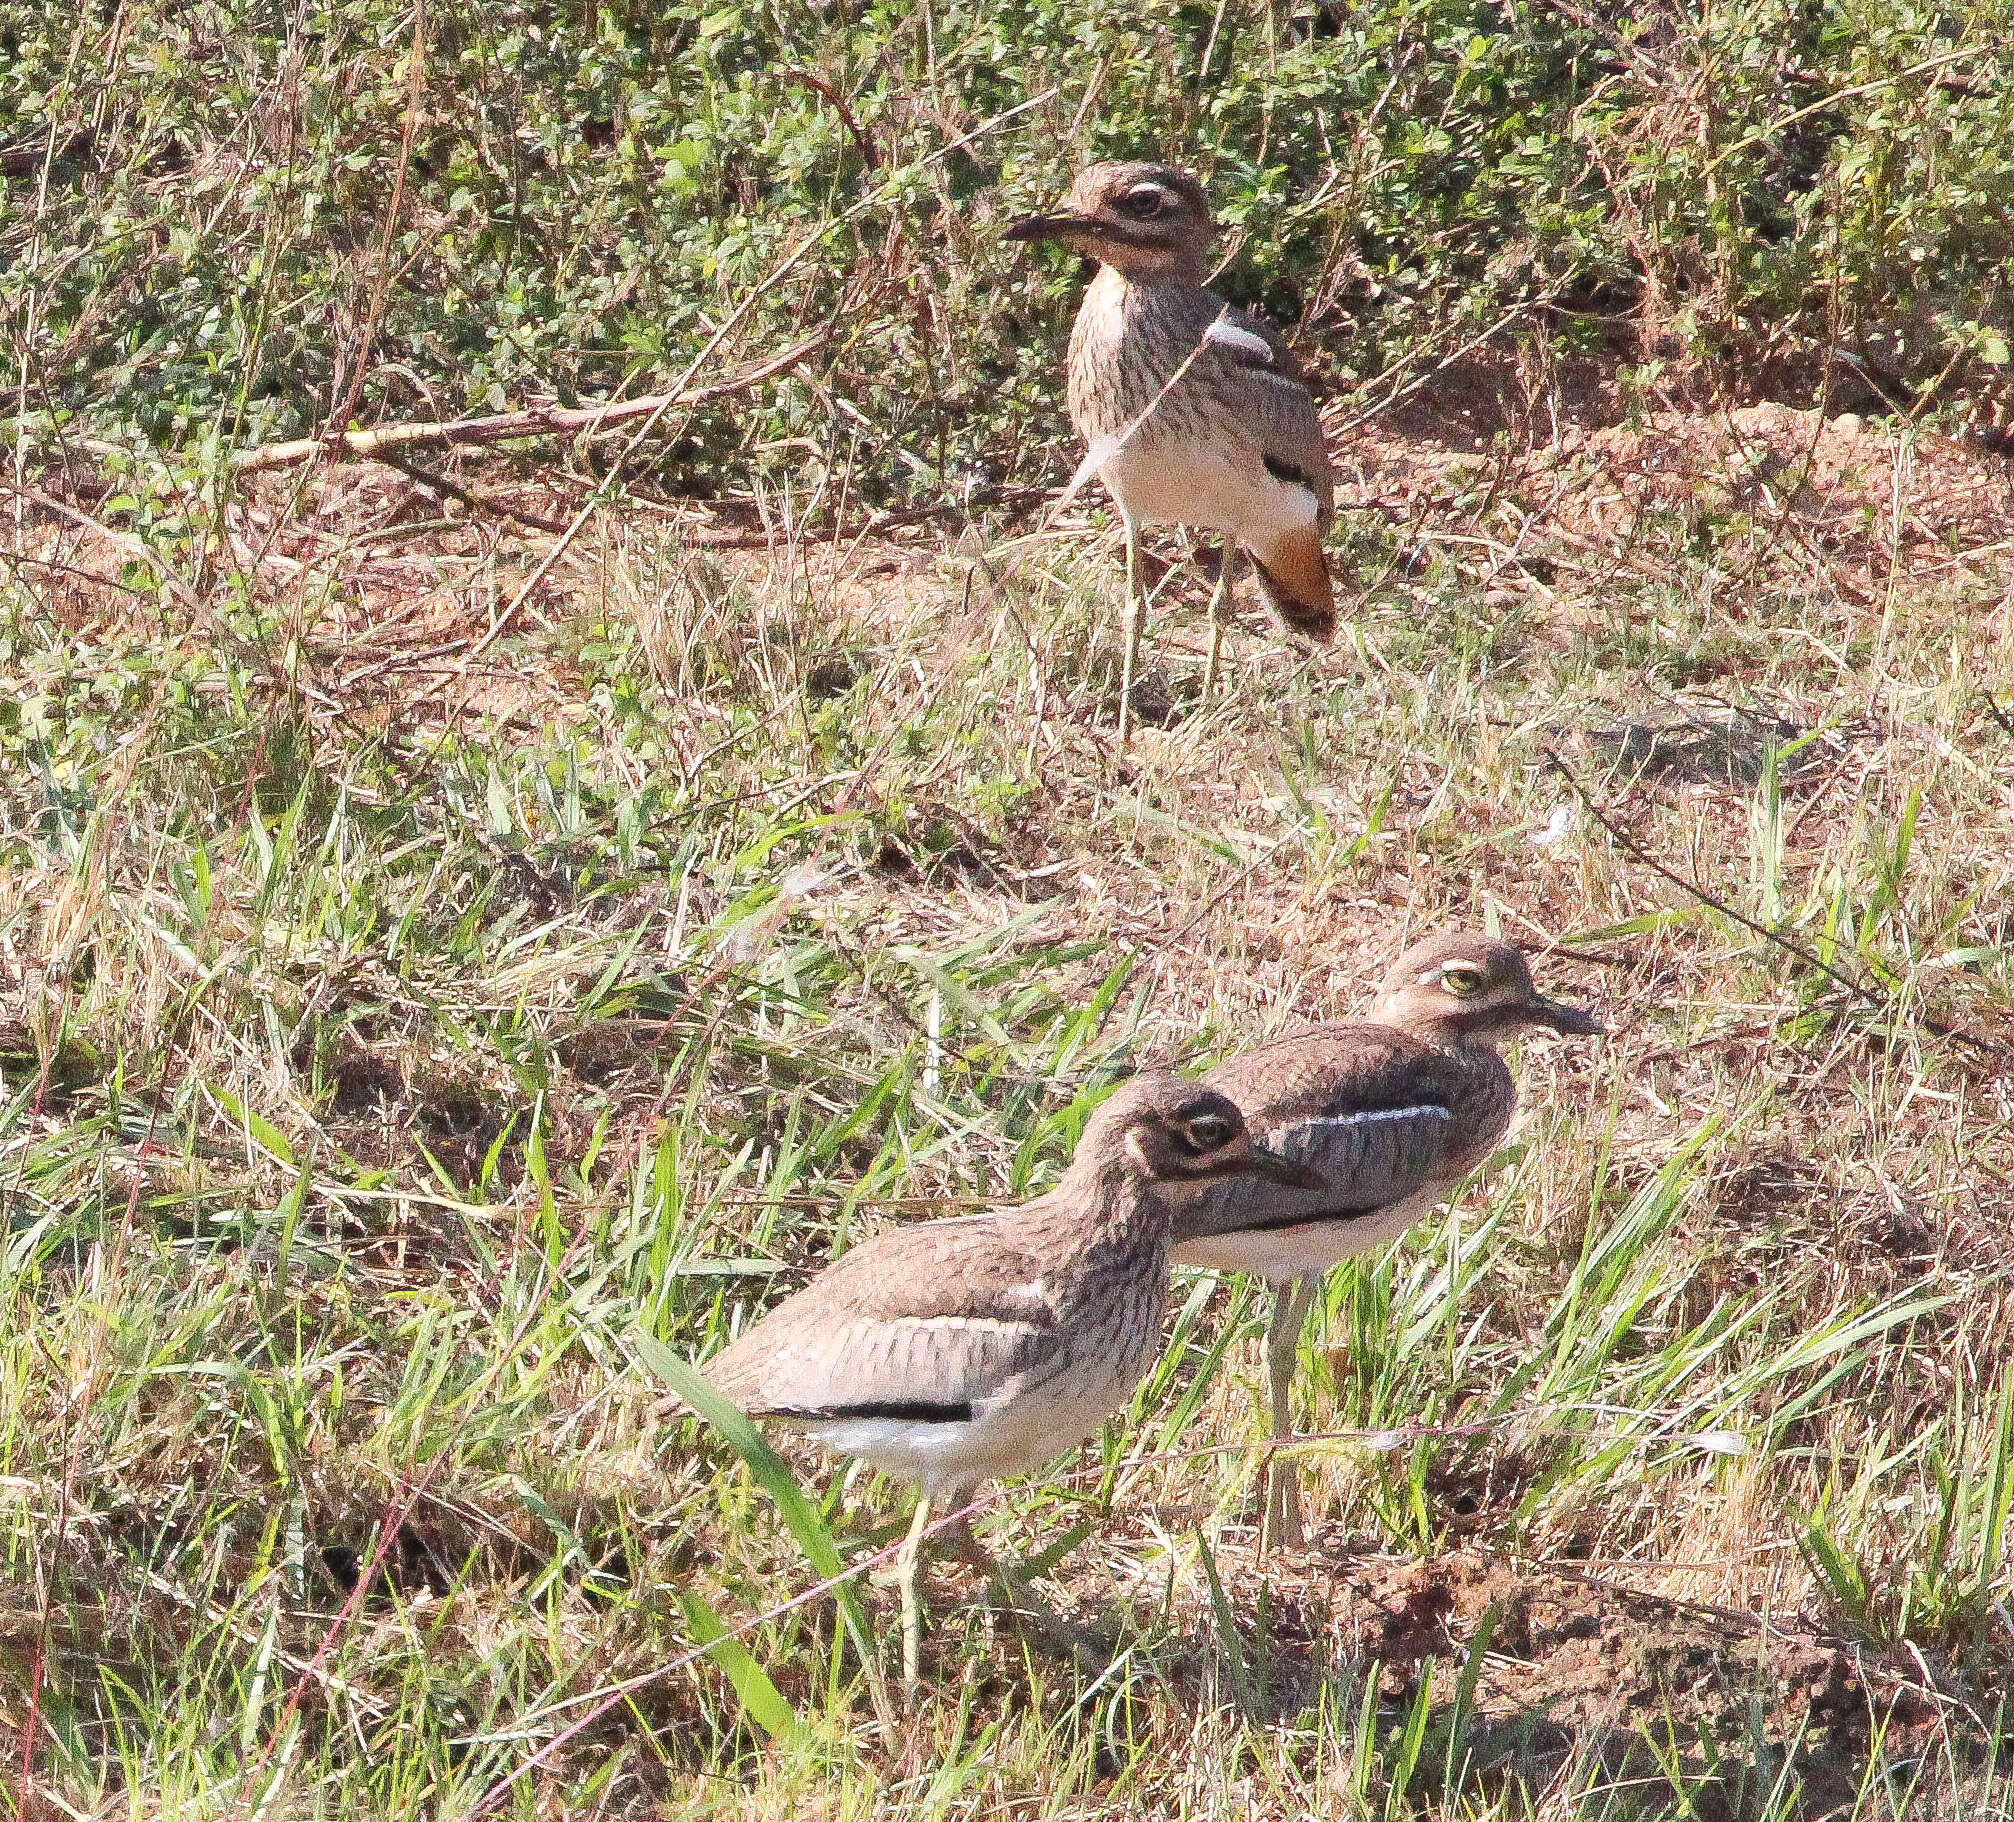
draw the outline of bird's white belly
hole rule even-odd
[[[1336,1263],[1400,1236],[1419,1216],[1427,1212],[1446,1191],[1431,1187],[1390,1206],[1350,1218],[1315,1219],[1285,1227],[1240,1230],[1182,1240],[1170,1250],[1174,1264],[1257,1274],[1276,1284],[1329,1271]]]
[[[928,1486],[957,1485],[992,1473],[985,1461],[992,1452],[980,1443],[984,1422],[930,1422],[878,1417],[814,1421],[803,1426],[808,1433],[838,1453],[857,1457],[882,1472]]]
[[[1314,523],[1319,505],[1311,489],[1279,479],[1265,468],[1256,450],[1239,440],[1219,446],[1181,436],[1156,434],[1150,423],[1097,462],[1098,474],[1126,514],[1143,523],[1177,523],[1263,542]]]

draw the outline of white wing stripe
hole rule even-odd
[[[1452,1112],[1444,1106],[1429,1103],[1406,1107],[1366,1111],[1342,1116],[1322,1116],[1294,1122],[1287,1130],[1299,1130],[1311,1128],[1342,1128],[1383,1121],[1435,1118],[1452,1121]]]
[[[1446,1107],[1428,1103],[1406,1107],[1370,1110],[1346,1115],[1313,1117],[1274,1129],[1265,1135],[1269,1143],[1295,1162],[1320,1165],[1334,1190],[1376,1163],[1377,1170],[1409,1172],[1408,1160],[1427,1150],[1437,1154],[1445,1141],[1433,1136],[1433,1124],[1451,1125],[1454,1117]]]
[[[1262,336],[1237,326],[1219,316],[1205,332],[1205,339],[1219,343],[1240,356],[1258,361],[1269,367],[1273,365],[1274,358],[1272,348]]]
[[[1022,1320],[956,1315],[908,1316],[881,1319],[879,1326],[902,1332],[910,1332],[991,1335],[1020,1339],[1035,1337],[1045,1333],[1041,1325]]]

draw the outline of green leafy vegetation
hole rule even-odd
[[[690,368],[832,331],[801,377],[694,426],[659,452],[668,478],[712,493],[723,460],[815,465],[875,499],[939,501],[969,484],[1037,474],[1057,439],[1045,363],[1065,302],[1055,278],[998,241],[1007,213],[1048,199],[1091,156],[1154,153],[1197,164],[1221,202],[1234,292],[1299,325],[1338,384],[1388,393],[1502,323],[1565,349],[1618,347],[1647,363],[1704,362],[1723,383],[1966,413],[2007,364],[2014,229],[2014,98],[1999,77],[2014,19],[2002,1],[1958,12],[1839,4],[1639,12],[1418,0],[1362,8],[973,6],[473,7],[353,0],[298,9],[137,1],[110,15],[31,8],[0,32],[0,150],[6,160],[0,292],[16,353],[12,430],[42,462],[107,441],[189,453],[326,427],[653,390]]]

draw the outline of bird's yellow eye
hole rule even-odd
[[[1205,1115],[1190,1120],[1187,1129],[1187,1137],[1199,1153],[1218,1149],[1229,1143],[1233,1135],[1230,1122],[1219,1116]]]
[[[1469,964],[1451,963],[1444,966],[1441,972],[1441,981],[1448,991],[1458,997],[1470,997],[1480,992],[1486,983],[1483,970]]]

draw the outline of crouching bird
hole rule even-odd
[[[1034,1469],[1083,1439],[1129,1398],[1158,1349],[1168,1289],[1168,1239],[1175,1210],[1210,1186],[1240,1177],[1317,1190],[1320,1177],[1253,1146],[1238,1107],[1221,1093],[1167,1073],[1132,1078],[1091,1115],[1066,1173],[1051,1192],[1020,1206],[895,1228],[864,1239],[699,1370],[747,1416],[782,1420],[886,1473],[920,1483],[920,1498],[899,1560],[905,1683],[914,1700],[920,1657],[919,1549],[932,1512],[964,1506],[978,1482]],[[1071,1632],[966,1536],[961,1546],[1006,1588],[1016,1607],[1052,1631]]]
[[[1498,1047],[1523,1029],[1546,1028],[1566,1035],[1598,1035],[1604,1027],[1592,1013],[1540,995],[1523,954],[1509,943],[1473,934],[1444,932],[1407,949],[1387,974],[1367,1020],[1324,1025],[1232,1057],[1203,1080],[1239,1103],[1258,1141],[1326,1179],[1320,1192],[1253,1181],[1217,1183],[1176,1211],[1172,1257],[1176,1263],[1260,1274],[1276,1287],[1267,1346],[1273,1437],[1283,1443],[1294,1435],[1290,1395],[1303,1327],[1324,1274],[1342,1260],[1394,1238],[1443,1199],[1500,1145],[1517,1107],[1517,1087]],[[1268,1473],[1263,1539],[1295,1547],[1302,1539],[1297,1476],[1292,1459],[1276,1455]]]
[[[1205,694],[1214,686],[1237,548],[1248,553],[1266,599],[1287,629],[1323,643],[1335,633],[1334,596],[1322,542],[1333,515],[1333,479],[1315,402],[1279,338],[1262,322],[1226,302],[1203,284],[1214,229],[1207,195],[1192,176],[1156,163],[1095,164],[1078,175],[1063,205],[1009,226],[1010,240],[1057,242],[1100,263],[1079,310],[1069,345],[1067,397],[1071,420],[1089,448],[1082,469],[1099,473],[1118,506],[1125,528],[1127,573],[1119,726],[1125,741],[1145,606],[1139,535],[1142,524],[1171,522],[1224,534],[1223,560],[1212,602]]]

